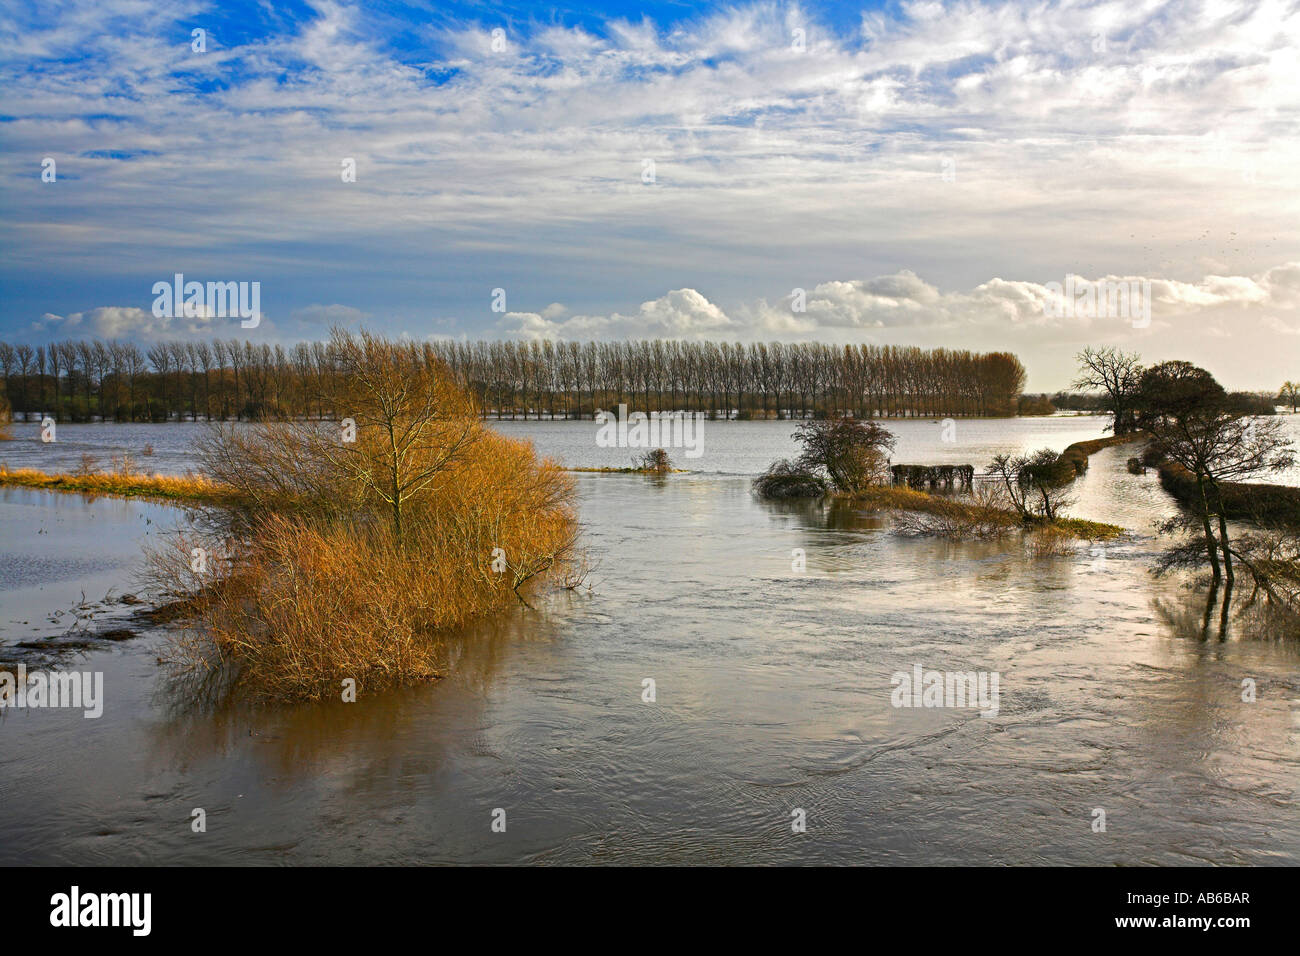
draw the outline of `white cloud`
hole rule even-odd
[[[779,246],[785,230],[750,227],[758,208],[773,222],[851,222],[846,212],[907,210],[905,229],[937,236],[955,219],[967,230],[981,217],[1054,212],[1065,234],[1085,212],[1117,235],[1134,216],[1132,188],[1141,185],[1141,218],[1212,219],[1189,214],[1188,203],[1262,212],[1275,224],[1300,210],[1289,184],[1298,136],[1293,112],[1300,103],[1300,11],[1278,2],[1238,2],[1172,13],[1168,5],[1059,1],[1033,6],[972,3],[904,5],[901,15],[866,21],[862,36],[837,34],[795,4],[756,3],[730,8],[667,31],[647,22],[611,26],[605,38],[562,26],[511,31],[506,53],[491,53],[486,25],[468,24],[430,34],[448,47],[429,67],[457,71],[447,83],[431,84],[427,72],[387,55],[361,6],[325,1],[297,32],[198,56],[162,39],[164,15],[128,2],[100,16],[125,32],[88,51],[85,30],[11,28],[25,38],[0,63],[10,172],[34,155],[80,156],[90,150],[152,151],[129,162],[79,160],[75,173],[88,179],[109,211],[137,202],[141,177],[159,194],[187,198],[126,219],[106,215],[90,222],[91,240],[113,228],[189,249],[213,240],[170,211],[195,204],[216,236],[308,241],[327,227],[372,236],[432,221],[464,237],[488,224],[570,221],[578,209],[698,237],[724,236],[758,248]],[[661,185],[679,193],[648,209],[638,179],[642,157],[658,158]],[[329,172],[341,155],[357,157],[361,176],[349,192]],[[194,72],[229,85],[207,96],[184,93]],[[937,156],[956,158],[958,181],[940,190]],[[859,215],[842,242],[883,235]],[[806,53],[790,50],[790,26],[797,23],[809,33]],[[74,4],[66,17],[88,26],[98,5]],[[69,60],[29,70],[32,51]],[[88,121],[117,90],[111,121]],[[1104,27],[1106,51],[1093,51],[1093,36]],[[1255,183],[1232,174],[1251,163]],[[37,239],[56,238],[32,219]]]
[[[1176,326],[1193,349],[1222,330],[1230,347],[1210,354],[1271,376],[1282,368],[1260,310],[1291,329],[1300,300],[1300,266],[1265,267],[1300,258],[1300,192],[1291,187],[1300,137],[1300,9],[1284,0],[1224,0],[1211,6],[1110,0],[914,3],[864,14],[860,31],[832,30],[809,4],[745,1],[670,27],[640,18],[595,29],[511,23],[505,53],[490,50],[488,21],[412,23],[397,55],[382,20],[358,3],[318,2],[309,20],[276,32],[240,45],[214,34],[207,55],[193,55],[177,22],[199,16],[201,4],[176,8],[130,0],[78,0],[49,11],[10,4],[0,14],[0,110],[9,118],[0,148],[5,276],[35,264],[50,278],[147,263],[148,271],[265,278],[296,269],[311,289],[285,305],[302,321],[388,317],[402,294],[411,331],[434,301],[442,313],[467,316],[487,284],[542,309],[508,314],[499,329],[513,335],[577,338],[636,335],[893,337],[998,333],[987,345],[1019,351],[1033,373],[1078,333],[1110,333],[1097,322],[1063,326],[1042,316],[1043,282],[1068,275],[1152,277],[1156,311],[1148,339]],[[89,319],[126,334],[177,335],[136,311]],[[59,156],[60,183],[35,189],[33,157]],[[809,289],[809,312],[794,315],[779,300],[795,285]],[[331,313],[321,298],[360,302],[367,313]],[[357,183],[340,182],[339,158],[358,159]],[[644,158],[656,160],[656,183],[640,182]],[[489,334],[466,317],[450,334]],[[806,30],[806,51],[790,48],[794,27]],[[41,301],[24,314],[73,308]],[[941,158],[954,160],[955,181],[944,181]],[[617,274],[598,294],[590,277]],[[341,292],[317,279],[352,280]],[[494,273],[485,283],[466,262]]]
[[[103,306],[62,316],[46,313],[33,325],[33,329],[51,336],[68,335],[148,340],[172,337],[222,337],[234,335],[243,338],[248,337],[248,331],[240,327],[238,320],[207,315],[205,307],[199,306],[197,315],[173,318],[155,316],[152,311],[130,306]],[[266,316],[263,312],[262,325],[266,325]]]
[[[497,330],[505,335],[527,338],[581,340],[604,338],[618,339],[627,338],[716,339],[733,335],[740,328],[721,309],[695,289],[676,289],[656,299],[643,302],[636,314],[580,315],[566,316],[550,307],[542,313],[522,312],[506,313]]]
[[[1030,363],[1031,388],[1061,388],[1072,374],[1073,353],[1084,344],[1117,344],[1152,356],[1189,358],[1210,368],[1232,387],[1260,387],[1259,370],[1265,369],[1266,381],[1291,374],[1295,350],[1275,348],[1276,336],[1300,336],[1300,321],[1278,316],[1293,309],[1300,291],[1300,263],[1287,263],[1254,275],[1207,275],[1193,282],[1146,275],[1074,276],[1077,285],[1150,287],[1151,326],[1134,324],[1134,315],[1054,314],[1044,307],[1057,295],[1047,283],[992,278],[968,290],[946,292],[909,270],[863,279],[827,280],[805,291],[805,311],[795,311],[792,296],[773,303],[759,297],[726,310],[696,289],[682,287],[641,303],[634,312],[576,313],[558,302],[538,311],[506,312],[489,335],[532,340],[617,340],[640,338],[728,341],[785,340],[842,343],[863,342],[1026,352],[1042,349],[1050,358]],[[46,313],[32,327],[47,337],[92,335],[138,339],[246,336],[226,319],[199,317],[176,319],[158,318],[142,309],[114,305],[59,316]],[[351,306],[313,306],[293,318],[346,323],[367,317]],[[264,319],[258,337],[277,336],[277,329]],[[438,333],[424,338],[466,338]],[[1070,276],[1051,281],[1064,286]]]
[[[1044,283],[994,278],[968,291],[945,293],[908,270],[866,279],[826,281],[805,292],[803,312],[795,310],[793,296],[778,304],[761,299],[740,306],[732,317],[695,289],[678,289],[642,304],[636,314],[574,315],[521,312],[508,313],[498,327],[501,332],[525,337],[574,339],[671,338],[826,338],[828,334],[901,330],[907,332],[981,328],[993,334],[1027,326],[1115,333],[1126,325],[1133,330],[1131,315],[1107,316],[1104,306],[1098,314],[1054,313],[1046,306],[1061,294]],[[1260,310],[1286,307],[1294,298],[1300,263],[1289,263],[1256,276],[1207,276],[1193,283],[1141,275],[1073,277],[1079,287],[1086,283],[1103,289],[1122,284],[1134,290],[1150,287],[1152,319],[1170,326],[1207,315],[1250,314],[1269,328],[1291,329]],[[1070,277],[1062,276],[1058,283],[1063,286]]]
[[[1270,315],[1265,317],[1263,320],[1264,325],[1269,329],[1280,334],[1292,336],[1300,336],[1300,325],[1291,325],[1284,322],[1275,316]]]

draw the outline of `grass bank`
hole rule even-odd
[[[1061,453],[1061,460],[1068,462],[1074,467],[1076,476],[1087,470],[1089,457],[1102,449],[1143,440],[1147,437],[1141,431],[1122,435],[1114,435],[1071,444]]]
[[[1231,519],[1264,522],[1300,530],[1300,488],[1267,483],[1219,482],[1218,489],[1225,515]],[[1193,474],[1176,463],[1165,461],[1157,466],[1161,486],[1182,505],[1194,510],[1200,502],[1200,492]]]

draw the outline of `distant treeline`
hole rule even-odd
[[[1069,393],[1061,391],[1047,398],[1055,409],[1071,411],[1102,412],[1107,411],[1104,393]]]
[[[1048,402],[1054,409],[1075,411],[1106,412],[1106,395],[1100,393],[1073,393],[1059,392],[1050,396],[1033,396],[1036,400]],[[1240,391],[1227,393],[1233,408],[1241,414],[1260,415],[1276,415],[1276,406],[1281,399],[1272,392],[1253,392]],[[1031,414],[1023,410],[1024,403],[1031,396],[1023,396],[1021,414]]]
[[[586,417],[624,402],[636,411],[677,410],[743,418],[810,417],[850,414],[856,417],[936,416],[1003,416],[1016,414],[1026,370],[1014,354],[889,346],[762,343],[753,344],[642,340],[608,343],[483,341],[410,343],[409,351],[422,361],[445,363],[478,400],[485,417]],[[237,341],[165,342],[143,349],[127,341],[76,340],[41,346],[0,344],[0,365],[4,389],[17,419],[51,415],[60,421],[153,421],[279,417],[345,417],[348,411],[329,407],[327,381],[340,373],[338,357],[326,342],[303,342],[290,347]]]

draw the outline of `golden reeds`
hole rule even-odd
[[[216,428],[200,449],[206,473],[223,492],[222,507],[205,511],[196,527],[150,555],[155,596],[186,605],[208,639],[207,658],[236,665],[241,682],[268,698],[318,698],[337,694],[350,678],[360,691],[434,677],[444,668],[446,635],[482,616],[525,601],[532,584],[548,577],[567,587],[582,576],[572,480],[555,463],[537,458],[531,444],[502,437],[481,424],[469,399],[452,384],[445,371],[400,344],[336,332],[334,346],[348,365],[343,393],[329,397],[349,413],[343,423],[266,422],[255,428]],[[178,645],[191,660],[194,643]]]

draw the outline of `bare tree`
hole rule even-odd
[[[29,380],[34,367],[35,354],[33,348],[26,344],[19,344],[16,349],[18,367],[22,375],[22,383],[20,392],[23,409],[23,420],[27,422],[30,409],[29,394]]]
[[[1003,454],[995,457],[985,473],[995,478],[1006,499],[1025,520],[1044,519],[1050,521],[1059,517],[1064,509],[1074,502],[1069,489],[1076,473],[1073,465],[1051,449],[1042,449],[1032,454],[1015,456]]]
[[[1113,347],[1101,348],[1087,347],[1075,357],[1080,364],[1080,376],[1072,383],[1075,388],[1105,391],[1105,408],[1113,414],[1112,428],[1116,436],[1134,431],[1135,401],[1143,371],[1138,353],[1125,353]]]
[[[341,367],[339,404],[357,424],[356,442],[329,442],[323,452],[390,506],[395,536],[402,541],[404,503],[428,487],[447,466],[464,454],[478,434],[473,408],[442,368],[410,360],[400,347],[364,332],[356,336],[337,328],[332,331],[331,344],[338,354]]]

